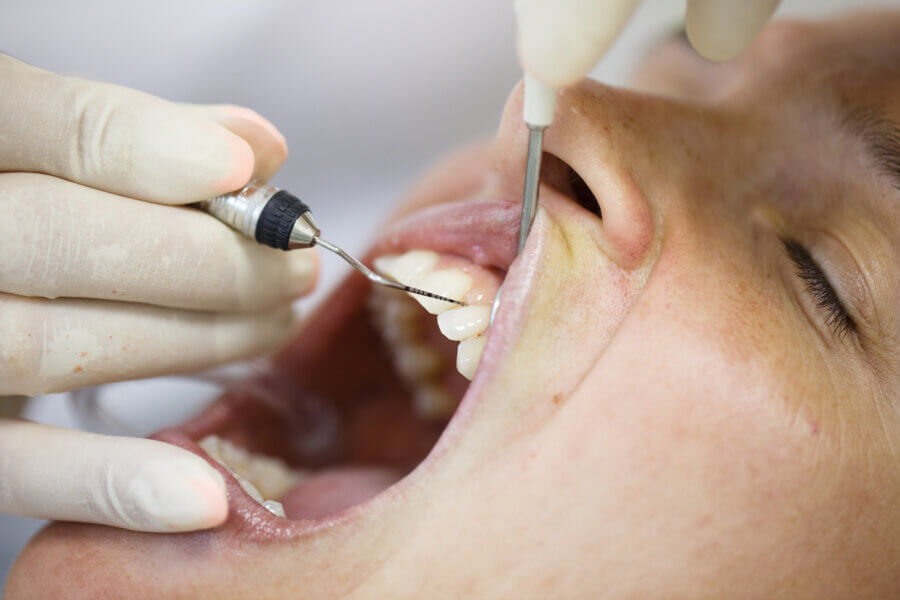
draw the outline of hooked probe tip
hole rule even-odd
[[[427,297],[462,306],[468,306],[464,302],[452,299],[430,292],[409,286],[376,273],[341,248],[325,240],[318,236],[315,237],[313,245],[318,245],[336,254],[371,281],[375,283],[402,290],[406,292]]]

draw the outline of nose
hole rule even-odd
[[[680,160],[671,149],[678,146],[672,138],[679,134],[670,124],[670,119],[679,108],[668,100],[615,89],[589,80],[560,93],[554,123],[545,131],[544,144],[545,161],[559,159],[582,178],[598,202],[602,223],[599,244],[604,252],[622,268],[632,269],[642,264],[654,241],[656,219],[660,207],[649,200],[651,188],[657,188],[661,177],[674,170]],[[510,197],[521,197],[524,175],[528,131],[522,120],[522,87],[521,83],[510,95],[501,120],[496,149],[500,186]],[[542,185],[549,183],[543,178]]]

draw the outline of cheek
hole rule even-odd
[[[739,366],[701,340],[688,338],[688,332],[649,322],[642,325],[628,324],[616,337],[599,366],[571,398],[545,442],[546,477],[559,492],[556,501],[580,516],[571,524],[572,543],[601,539],[621,551],[649,560],[661,560],[689,571],[699,562],[718,576],[732,561],[744,562],[751,571],[763,568],[759,561],[799,534],[791,525],[818,461],[816,453],[781,401],[771,397],[771,386],[757,373]],[[715,555],[723,540],[742,540],[732,551]]]
[[[705,261],[704,278],[689,277],[690,286],[659,265],[636,305],[616,333],[603,355],[546,432],[539,459],[544,462],[545,477],[558,491],[556,503],[581,516],[571,532],[575,544],[579,529],[593,539],[605,539],[621,552],[632,551],[648,559],[657,558],[696,573],[696,566],[752,582],[755,574],[765,570],[774,581],[797,569],[814,574],[823,560],[836,559],[839,540],[851,535],[867,518],[847,511],[848,503],[878,492],[859,473],[871,472],[871,455],[861,435],[864,417],[851,424],[853,392],[839,389],[840,383],[810,341],[807,330],[773,286],[751,285],[716,275],[710,263]],[[797,554],[793,562],[770,564],[787,550]]]
[[[626,490],[616,495],[621,508],[643,506],[646,518],[671,517],[685,535],[705,521],[713,529],[738,527],[753,519],[767,520],[772,506],[789,507],[803,486],[804,470],[814,466],[819,457],[804,420],[794,396],[817,380],[817,372],[793,361],[802,339],[795,337],[777,288],[732,246],[728,254],[713,246],[715,238],[705,235],[682,240],[678,253],[670,246],[661,257],[639,299],[590,374],[564,411],[569,421],[559,437],[576,459],[565,464],[577,463],[608,485]],[[717,498],[733,498],[727,511],[719,510]],[[703,239],[704,245],[694,246],[693,239]]]

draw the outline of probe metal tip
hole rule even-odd
[[[461,301],[452,299],[423,290],[410,286],[398,283],[400,288],[398,288],[410,293],[427,297],[451,303],[461,306],[467,306],[467,304]],[[388,283],[392,287],[399,287],[392,283]]]
[[[543,138],[545,126],[537,126],[528,124],[529,133],[522,208],[518,246],[518,254],[521,254],[535,217],[538,204]]]
[[[315,237],[315,244],[320,246],[336,254],[371,281],[375,283],[404,291],[410,293],[427,297],[462,306],[467,306],[464,302],[452,299],[430,292],[406,285],[394,280],[376,273],[341,248],[319,237]]]
[[[543,137],[546,126],[528,124],[529,133],[522,207],[517,254],[521,254],[523,250],[535,217],[538,204],[542,153]],[[489,320],[489,325],[493,324],[500,303],[502,284],[498,289],[492,304]]]

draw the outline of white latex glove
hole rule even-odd
[[[639,0],[515,0],[517,20],[517,43],[520,61],[526,74],[537,82],[553,88],[565,87],[574,84],[589,72],[613,42],[628,21]],[[688,0],[685,19],[688,38],[699,53],[709,59],[722,61],[735,57],[754,39],[779,4],[779,0]]]
[[[232,106],[181,106],[124,88],[54,75],[0,54],[0,395],[52,392],[112,381],[199,369],[271,348],[290,334],[293,317],[289,301],[313,286],[318,262],[312,251],[283,252],[256,245],[199,210],[177,207],[241,187],[253,175],[265,180],[282,164],[287,152],[283,137],[269,123],[251,111]],[[145,531],[175,531],[211,527],[226,519],[227,505],[223,477],[202,459],[174,446],[151,440],[107,437],[4,418],[0,420],[0,511],[27,516],[92,522]],[[10,412],[14,402],[0,397],[0,414]]]
[[[287,152],[284,140],[274,127],[250,110],[224,106],[181,106],[126,88],[54,75],[0,54],[0,250],[0,395],[54,392],[112,381],[196,370],[272,348],[290,334],[293,317],[289,302],[312,287],[318,267],[314,250],[285,252],[258,245],[197,209],[178,207],[242,187],[253,174],[264,180],[282,164]]]
[[[95,523],[139,531],[172,532],[209,528],[222,523],[227,517],[228,507],[223,477],[199,457],[175,446],[154,440],[106,436],[44,425],[21,420],[0,418],[0,511],[27,517]]]

